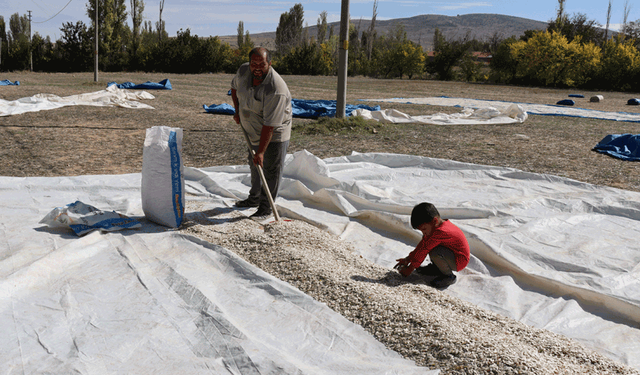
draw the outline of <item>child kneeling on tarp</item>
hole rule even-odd
[[[397,259],[396,269],[405,277],[409,276],[415,269],[418,274],[435,277],[430,282],[431,286],[438,289],[443,289],[455,283],[456,279],[453,271],[460,271],[468,265],[470,258],[470,249],[464,233],[455,225],[448,220],[441,219],[439,212],[433,204],[424,202],[417,205],[413,208],[411,215],[411,224],[414,229],[420,230],[423,234],[422,240],[406,258]],[[428,254],[431,262],[426,266],[420,266]]]

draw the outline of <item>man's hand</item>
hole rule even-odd
[[[257,165],[261,167],[263,167],[264,155],[264,153],[255,153],[253,157],[253,161],[255,165]]]
[[[267,149],[271,141],[274,130],[274,127],[268,126],[263,125],[261,129],[260,140],[259,146],[253,157],[254,164],[263,167],[264,156]]]
[[[231,94],[234,105],[235,112],[233,117],[234,121],[238,124],[240,124],[239,108],[239,101],[237,96],[237,92],[235,89],[231,89]]]

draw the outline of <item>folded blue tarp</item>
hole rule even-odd
[[[640,161],[640,134],[633,135],[631,134],[614,134],[605,136],[592,150],[602,153],[627,161]]]
[[[640,105],[640,99],[634,98],[630,99],[629,99],[627,103],[629,105]]]
[[[336,100],[314,100],[292,99],[292,107],[293,117],[302,118],[335,117],[337,104]],[[202,105],[206,112],[217,114],[234,114],[235,112],[234,108],[228,104],[214,105],[216,104],[210,106]],[[366,109],[372,111],[380,111],[380,106],[373,107],[365,105],[352,105],[346,104],[345,113],[348,117],[355,109]]]
[[[556,103],[558,105],[565,105],[572,106],[576,103],[573,100],[569,99],[563,99],[565,100],[561,100]]]
[[[120,84],[115,83],[117,82],[112,82],[108,83],[107,87],[114,85],[121,89],[160,89],[171,90],[172,88],[170,81],[167,78],[157,83],[152,82],[148,81],[144,83],[140,84],[135,84],[131,82],[127,82]]]
[[[571,97],[578,98],[584,98],[584,95],[580,94],[570,94],[567,96]]]
[[[337,102],[334,100],[312,100],[292,99],[293,116],[303,118],[334,117],[337,111]],[[366,105],[351,105],[347,104],[345,110],[346,115],[348,116],[357,109],[366,109],[372,111],[380,111],[380,106],[371,107]]]
[[[15,85],[20,85],[20,82],[18,81],[13,82],[9,80],[3,80],[1,81],[0,82],[0,86]]]
[[[218,105],[210,105],[212,106],[203,105],[204,110],[209,113],[220,114],[234,115],[235,114],[235,110],[233,106],[225,103]]]

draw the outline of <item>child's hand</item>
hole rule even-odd
[[[401,259],[396,259],[397,263],[398,262],[394,267],[394,269],[399,270],[404,266],[405,266],[410,263],[409,262],[406,258],[399,258]]]
[[[402,276],[407,277],[415,270],[415,267],[411,265],[408,259],[404,258],[400,259],[395,260],[398,262],[394,268],[395,269],[397,269]]]

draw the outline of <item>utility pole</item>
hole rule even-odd
[[[28,10],[29,22],[29,42],[30,62],[30,71],[33,72],[33,68],[32,49],[32,45],[31,26],[31,22],[32,18],[31,13],[33,11]]]
[[[339,59],[338,76],[337,104],[336,109],[336,118],[345,118],[346,100],[347,72],[348,61],[349,27],[349,0],[342,0],[340,31]]]
[[[95,3],[95,57],[94,78],[94,82],[98,82],[98,29],[98,0],[96,0]]]
[[[159,5],[159,17],[158,28],[157,26],[158,31],[159,43],[161,43],[164,32],[163,33],[164,29],[162,22],[162,14],[164,6],[164,0],[160,0]]]
[[[0,72],[1,70],[2,54],[2,38],[0,38]]]

